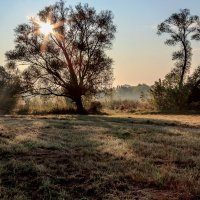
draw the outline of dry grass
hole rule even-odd
[[[158,122],[158,124],[164,123],[173,125],[177,126],[194,127],[200,128],[200,115],[175,115],[177,114],[172,115],[166,114],[167,115],[161,114],[140,114],[136,115],[124,113],[122,114],[123,113],[118,114],[113,112],[112,115],[112,117],[122,117],[131,118],[137,120],[141,120],[139,121],[146,123],[148,119],[151,124],[151,122],[154,123]]]
[[[111,200],[120,199],[136,199],[147,200],[152,199],[157,200],[200,199],[200,177],[199,173],[200,169],[200,116],[193,116],[141,115],[131,115],[127,116],[119,115],[113,116],[14,116],[0,117],[0,199],[6,200],[49,199],[64,199],[68,200],[75,199],[85,200],[96,199],[107,199]]]

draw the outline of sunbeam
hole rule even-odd
[[[41,52],[44,52],[46,49],[48,43],[49,37],[50,35],[51,37],[55,36],[55,39],[61,41],[62,41],[64,36],[57,32],[56,31],[55,29],[60,28],[58,27],[64,26],[64,22],[66,21],[60,21],[53,24],[52,22],[51,24],[51,14],[49,14],[47,18],[46,22],[40,20],[33,17],[30,17],[30,20],[32,23],[36,28],[36,30],[34,32],[35,35],[43,35],[44,37],[43,41],[40,48]]]

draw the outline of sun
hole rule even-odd
[[[56,29],[64,26],[65,22],[65,20],[57,21],[59,22],[53,23],[51,21],[51,12],[47,17],[46,22],[40,20],[35,17],[29,17],[29,19],[32,25],[33,25],[33,30],[34,28],[33,34],[37,36],[42,35],[43,35],[41,44],[40,48],[41,52],[45,52],[45,51],[47,47],[48,42],[50,38],[49,36],[52,36],[53,40],[55,41],[55,40],[60,42],[63,41],[64,37],[63,35],[56,31]]]
[[[45,35],[49,35],[49,34],[53,33],[53,25],[52,25],[49,23],[48,22],[46,23],[40,22],[42,23],[39,23],[40,28],[39,29],[41,33]]]

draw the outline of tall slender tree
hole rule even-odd
[[[158,25],[158,35],[165,33],[169,34],[170,38],[165,41],[165,44],[171,46],[175,46],[179,45],[181,49],[175,52],[174,52],[171,59],[177,62],[173,71],[176,75],[178,77],[179,87],[180,89],[183,85],[187,74],[188,73],[191,66],[192,51],[191,44],[191,39],[197,39],[197,29],[198,31],[197,25],[199,21],[199,17],[195,15],[190,15],[190,10],[186,9],[182,9],[179,13],[175,13],[170,16],[167,20]]]
[[[191,40],[200,40],[200,26],[199,17],[195,15],[191,15],[189,9],[184,9],[179,12],[172,14],[170,17],[160,24],[158,26],[158,35],[166,34],[170,36],[165,42],[166,45],[173,46],[177,46],[180,48],[172,54],[172,60],[175,61],[175,67],[167,74],[163,80],[157,81],[151,89],[152,99],[158,109],[167,111],[172,110],[180,110],[188,108],[188,104],[194,95],[191,94],[196,94],[197,89],[192,89],[194,85],[195,80],[197,85],[198,83],[196,78],[198,74],[197,72],[191,76],[189,75],[189,71],[191,67],[192,53]]]

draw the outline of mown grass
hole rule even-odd
[[[200,121],[199,116],[146,116],[133,115],[131,116],[84,116],[73,115],[69,116],[8,116],[0,118],[0,199],[5,200],[49,199],[56,200],[68,200],[78,199],[82,200],[99,199],[143,199],[141,200],[153,199],[157,200],[180,199],[184,200],[191,199],[195,200],[200,199]]]

